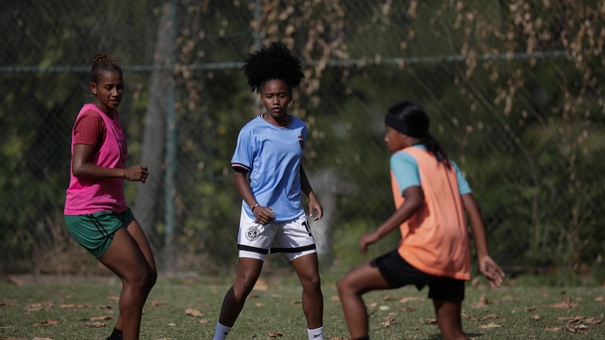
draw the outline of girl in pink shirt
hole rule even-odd
[[[65,221],[70,234],[105,266],[117,275],[122,280],[122,289],[119,302],[119,315],[113,332],[107,339],[111,340],[124,339],[139,339],[140,326],[143,306],[149,293],[156,281],[157,273],[154,257],[151,248],[141,227],[126,204],[124,194],[124,180],[145,182],[148,176],[148,168],[141,165],[126,168],[127,147],[117,110],[124,91],[123,73],[120,65],[110,59],[105,55],[97,55],[94,59],[91,71],[90,89],[95,97],[93,103],[84,105],[77,118],[72,132],[72,158],[70,170],[70,184],[66,194],[66,202],[64,211]]]
[[[368,291],[392,289],[412,284],[421,290],[425,285],[429,287],[429,297],[433,300],[438,326],[443,337],[448,340],[469,339],[462,330],[461,319],[461,305],[464,298],[465,281],[470,278],[470,258],[467,227],[464,212],[468,214],[476,245],[480,271],[486,276],[492,287],[500,286],[505,274],[489,255],[485,234],[485,228],[482,216],[472,195],[466,184],[459,185],[459,181],[465,182],[456,165],[448,160],[442,148],[428,132],[429,122],[428,117],[422,108],[416,104],[406,101],[391,107],[385,119],[386,132],[385,141],[392,154],[391,161],[391,172],[393,192],[397,211],[373,232],[361,235],[358,246],[364,256],[368,247],[398,227],[402,236],[399,247],[392,251],[354,269],[338,282],[338,290],[344,313],[352,339],[369,339],[368,328],[368,316],[362,297]]]

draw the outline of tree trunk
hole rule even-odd
[[[161,15],[153,64],[159,68],[152,73],[149,101],[145,118],[144,134],[142,147],[141,164],[147,165],[149,169],[149,176],[145,184],[138,186],[135,205],[136,209],[136,217],[143,229],[149,237],[154,234],[154,224],[157,218],[155,213],[162,198],[160,194],[162,176],[164,169],[163,159],[165,146],[166,126],[166,119],[168,99],[164,92],[173,74],[170,68],[164,69],[164,66],[169,66],[171,62],[171,51],[173,51],[173,44],[170,26],[174,24],[171,5],[168,1],[161,8]]]

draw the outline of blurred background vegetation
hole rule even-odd
[[[82,104],[92,101],[88,90],[90,63],[96,53],[105,53],[123,65],[127,90],[119,111],[127,134],[130,164],[149,164],[151,177],[147,184],[126,183],[127,200],[148,233],[162,271],[216,274],[232,269],[236,256],[237,232],[241,200],[233,186],[230,161],[240,127],[261,112],[257,98],[246,86],[240,63],[251,52],[272,41],[284,41],[303,62],[306,78],[296,93],[290,112],[305,120],[310,132],[305,152],[305,165],[313,186],[327,211],[324,221],[312,224],[324,268],[348,268],[362,262],[357,250],[358,234],[376,227],[393,211],[383,120],[387,107],[401,100],[419,101],[430,115],[432,132],[464,171],[485,215],[491,253],[511,275],[531,274],[570,278],[579,283],[605,283],[604,171],[605,122],[603,46],[605,39],[605,3],[601,0],[458,0],[428,1],[406,0],[292,0],[183,0],[79,1],[66,6],[63,0],[0,2],[0,189],[0,273],[82,274],[102,270],[67,234],[61,214],[69,178],[70,130]],[[374,247],[371,256],[395,247],[399,236],[395,233]]]

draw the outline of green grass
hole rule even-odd
[[[507,286],[492,291],[482,284],[474,288],[469,285],[464,306],[464,330],[475,339],[604,339],[605,327],[601,322],[605,308],[603,287],[581,287],[559,288]],[[103,339],[112,329],[117,313],[117,303],[115,299],[121,287],[116,279],[109,277],[86,282],[65,279],[46,282],[25,282],[21,284],[9,283],[7,279],[0,283],[0,339]],[[175,279],[161,278],[151,294],[144,310],[141,339],[211,339],[224,294],[230,285],[233,277],[219,278]],[[306,339],[305,323],[300,303],[301,289],[293,273],[287,271],[279,275],[262,275],[257,289],[253,291],[231,334],[230,339],[269,339],[269,333],[280,333],[283,339]],[[404,288],[396,290],[368,293],[365,298],[370,313],[371,339],[440,339],[437,326],[430,321],[434,319],[431,301],[426,298],[426,290],[419,292],[412,288]],[[338,274],[327,274],[322,276],[325,301],[325,329],[326,339],[348,338],[348,333],[334,286]],[[189,309],[197,309],[202,316],[192,316],[185,313]],[[99,329],[88,325],[95,322],[105,323]],[[112,319],[96,321],[89,318],[112,317]],[[394,321],[388,328],[381,324],[389,320]],[[37,306],[41,303],[42,310],[27,310]],[[577,317],[578,321],[570,322],[569,317]]]

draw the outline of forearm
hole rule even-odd
[[[110,168],[102,167],[92,163],[85,163],[81,164],[72,164],[72,172],[75,177],[83,177],[106,178],[126,178],[126,173],[125,169],[119,168]]]
[[[420,187],[412,187],[405,190],[405,200],[403,204],[383,223],[374,231],[380,239],[381,238],[396,229],[407,220],[420,208],[424,201],[424,196]]]
[[[256,199],[252,191],[249,183],[246,178],[246,173],[236,172],[234,176],[234,184],[237,190],[242,198],[250,208],[254,207],[256,204],[260,204]]]
[[[313,190],[306,174],[303,167],[301,165],[300,170],[300,174],[301,190],[307,197],[311,198],[312,195],[314,195]]]
[[[482,215],[476,202],[472,194],[467,194],[462,196],[463,203],[466,211],[468,215],[471,227],[471,230],[477,251],[477,256],[480,257],[489,256],[489,252],[487,244],[485,224]]]

